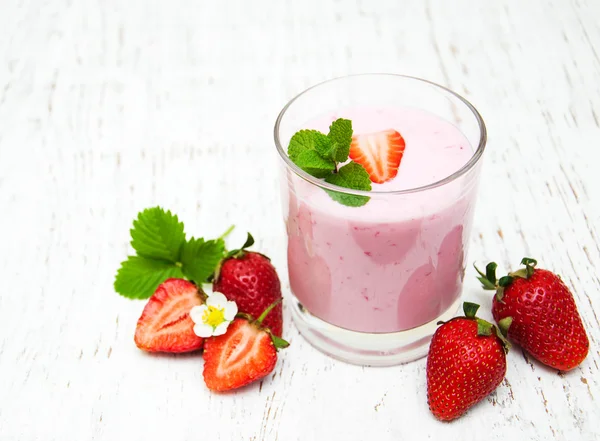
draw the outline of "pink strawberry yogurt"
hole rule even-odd
[[[377,333],[397,332],[419,326],[436,319],[450,308],[460,296],[465,264],[464,258],[473,212],[476,190],[476,173],[472,173],[427,190],[397,194],[373,194],[370,201],[362,207],[348,207],[333,201],[323,189],[302,179],[288,170],[289,197],[287,201],[288,265],[291,290],[295,296],[310,313],[331,324],[354,331]],[[355,134],[394,129],[401,133],[407,144],[398,174],[393,180],[382,184],[373,184],[373,190],[386,192],[413,189],[438,182],[461,169],[473,156],[473,149],[462,133],[452,124],[428,112],[412,108],[363,108],[340,111],[309,122],[304,127],[327,133],[330,122],[341,117],[352,120]]]

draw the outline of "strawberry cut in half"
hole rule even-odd
[[[396,176],[402,159],[405,148],[405,142],[400,133],[392,129],[367,134],[353,135],[349,155],[353,161],[363,166],[369,174],[371,181],[380,184],[391,180]]]
[[[262,322],[268,313],[279,304],[280,300],[268,307],[256,321],[246,314],[242,314],[230,324],[226,333],[206,340],[203,355],[205,363],[203,373],[205,384],[212,391],[223,392],[242,387],[263,378],[273,371],[277,361],[277,350],[289,346],[288,342],[276,336],[267,328],[262,327]]]
[[[149,299],[137,324],[134,340],[139,349],[152,352],[184,353],[201,349],[204,340],[193,332],[194,323],[189,314],[190,310],[195,306],[201,305],[203,301],[197,287],[191,282],[181,279],[171,278],[159,285],[155,292]]]

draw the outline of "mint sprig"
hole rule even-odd
[[[186,278],[199,284],[207,282],[210,277],[225,254],[224,236],[214,240],[205,240],[201,238],[186,240],[183,223],[179,222],[178,217],[170,212],[158,207],[153,207],[139,213],[130,232],[132,239],[131,244],[136,253],[121,264],[114,282],[115,291],[125,297],[133,299],[144,299],[149,298],[160,284],[169,278]]]
[[[362,165],[351,161],[340,168],[339,165],[348,161],[353,132],[351,120],[339,118],[331,124],[327,135],[315,130],[300,130],[291,138],[288,148],[288,156],[297,166],[314,177],[321,178],[327,182],[342,187],[357,190],[371,191],[371,181],[368,173]],[[347,206],[356,207],[365,205],[370,199],[366,196],[351,195],[326,189],[327,194],[335,201]]]

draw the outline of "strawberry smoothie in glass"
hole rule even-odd
[[[302,335],[317,348],[334,357],[356,364],[385,366],[407,362],[424,356],[438,321],[452,318],[461,303],[460,298],[482,154],[486,144],[486,130],[481,117],[473,106],[455,93],[428,81],[396,75],[370,74],[339,78],[314,86],[293,99],[280,113],[275,126],[275,142],[281,158],[283,208],[288,238],[288,270],[291,292],[289,298],[294,321]],[[332,122],[340,118],[351,120],[353,132],[350,158],[364,166],[372,182],[371,191],[352,190],[328,183],[305,172],[288,157],[287,148],[292,136],[301,129],[316,129],[326,134]],[[344,195],[370,198],[363,206],[350,206],[339,203],[330,196],[331,190]]]

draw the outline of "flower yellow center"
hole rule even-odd
[[[212,306],[208,306],[204,313],[202,317],[202,321],[206,324],[211,326],[215,328],[219,325],[225,321],[224,314],[224,308],[219,308]]]

